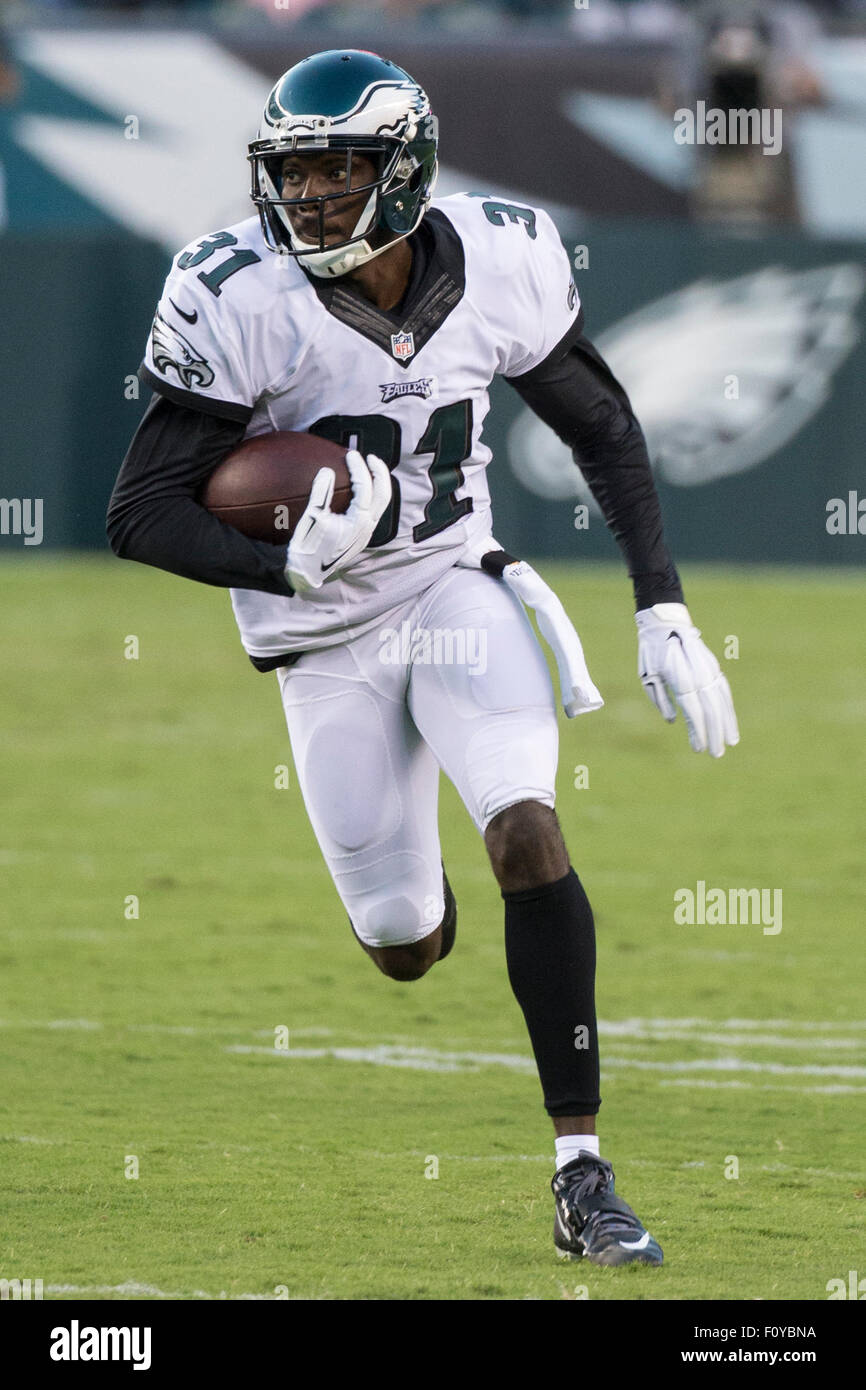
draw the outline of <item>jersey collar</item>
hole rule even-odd
[[[326,281],[304,272],[320,301],[329,313],[385,352],[390,361],[406,369],[460,301],[465,291],[465,259],[463,245],[453,225],[439,209],[430,209],[409,241],[413,251],[413,263],[408,289],[401,303],[393,310],[379,310],[350,283],[339,280]]]

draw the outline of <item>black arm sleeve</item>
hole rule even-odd
[[[294,592],[284,577],[286,547],[250,539],[212,515],[196,501],[196,495],[211,471],[242,441],[246,425],[185,407],[154,393],[120,469],[108,509],[107,532],[111,548],[119,556],[161,568],[178,575],[212,585],[252,589],[289,596]]]
[[[643,434],[626,394],[598,352],[582,333],[575,338],[570,333],[546,360],[530,372],[508,380],[529,407],[568,445],[626,560],[638,610],[660,602],[684,602],[680,580],[664,540],[660,505]]]

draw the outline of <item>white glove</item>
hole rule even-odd
[[[510,562],[486,571],[499,574],[504,582],[516,593],[523,603],[534,609],[539,629],[555,655],[559,674],[562,702],[568,718],[603,707],[604,701],[589,675],[579,637],[558,597],[528,563],[508,558]],[[470,545],[457,562],[458,567],[482,568],[481,559],[490,552],[506,553],[491,536]]]
[[[350,450],[345,456],[352,483],[352,499],[346,514],[336,514],[330,507],[336,480],[334,470],[326,466],[320,469],[313,482],[307,507],[300,519],[290,542],[285,573],[294,590],[302,594],[311,589],[317,589],[350,563],[367,545],[392,496],[391,476],[384,462],[371,453],[366,460],[358,451]]]
[[[660,603],[635,614],[639,635],[638,673],[648,695],[669,723],[676,719],[675,700],[683,712],[691,747],[695,752],[708,751],[715,757],[723,756],[726,745],[734,747],[740,740],[729,684],[716,659],[702,641],[685,605],[680,603]]]

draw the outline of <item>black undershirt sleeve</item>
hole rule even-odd
[[[287,547],[250,539],[210,514],[195,498],[213,469],[239,444],[245,433],[245,424],[193,410],[154,393],[121,467],[108,508],[107,534],[114,553],[210,585],[251,589],[287,596],[294,592],[284,577]]]
[[[633,582],[637,609],[650,607],[657,602],[684,602],[680,580],[664,539],[661,510],[643,434],[625,392],[595,348],[579,330],[582,319],[577,322],[577,334],[569,333],[540,366],[508,382],[538,417],[544,421],[570,449],[625,558]]]

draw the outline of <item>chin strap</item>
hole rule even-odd
[[[331,252],[317,252],[301,258],[301,262],[311,273],[320,278],[335,278],[346,274],[391,248],[396,242],[390,242],[377,249],[370,248],[368,241],[364,240]],[[302,249],[306,244],[293,237],[293,243],[297,249]]]
[[[356,238],[363,236],[363,240],[353,241],[350,245],[332,250],[316,251],[303,257],[303,264],[315,275],[321,278],[338,277],[355,269],[388,248],[389,243],[375,251],[366,239],[376,221],[377,209],[377,196],[374,190],[361,212],[351,235]],[[306,251],[312,244],[297,237],[291,229],[290,220],[286,217],[291,243],[296,251]]]

